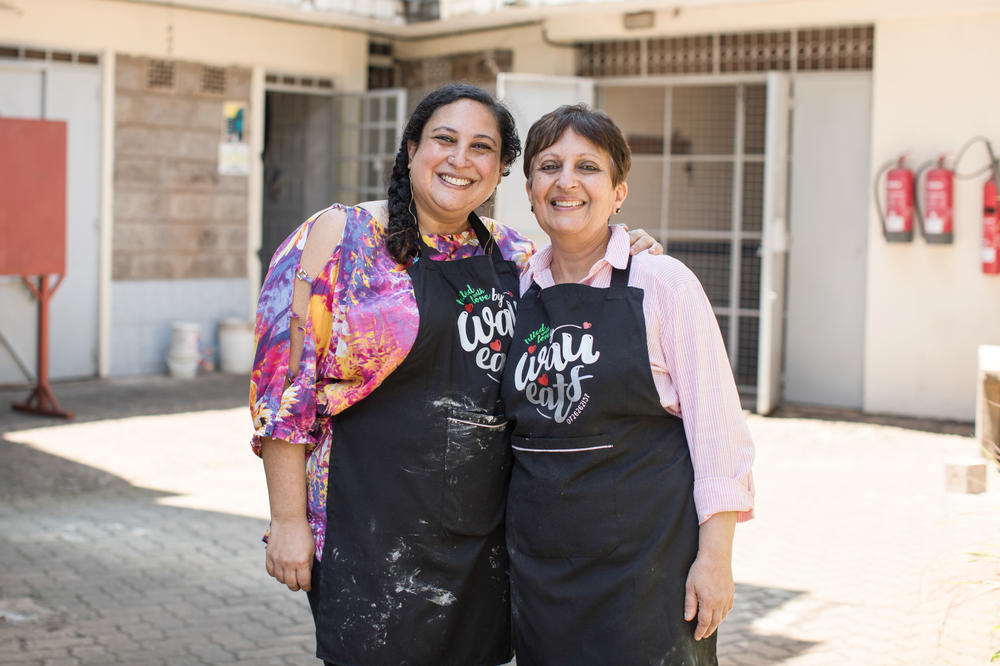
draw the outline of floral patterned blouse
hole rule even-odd
[[[250,400],[254,429],[252,448],[259,456],[262,438],[275,438],[306,446],[307,515],[316,543],[316,557],[321,558],[325,533],[328,465],[333,436],[331,417],[370,394],[403,361],[415,341],[419,320],[417,303],[406,267],[398,264],[384,248],[384,224],[364,208],[333,205],[348,214],[343,238],[319,275],[314,278],[307,312],[299,322],[306,328],[299,372],[286,388],[289,359],[292,291],[295,273],[312,224],[326,210],[315,213],[280,245],[273,257],[259,296],[255,327],[256,351],[251,377]],[[424,236],[425,243],[433,250],[430,260],[453,260],[483,254],[471,227],[459,234]],[[532,242],[489,218],[482,218],[505,258],[513,261],[522,272],[535,248]]]

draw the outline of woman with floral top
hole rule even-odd
[[[508,578],[503,519],[511,457],[499,397],[499,383],[513,331],[519,274],[534,249],[531,242],[510,229],[472,212],[488,199],[521,150],[514,123],[509,111],[481,89],[456,83],[434,91],[417,106],[404,131],[386,200],[353,206],[335,205],[311,217],[277,249],[261,292],[256,323],[257,348],[251,383],[255,451],[263,458],[271,508],[266,563],[268,573],[293,590],[306,589],[317,627],[317,655],[328,664],[415,664],[494,665],[511,659]],[[636,231],[639,251],[654,241]]]

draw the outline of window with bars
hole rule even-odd
[[[71,51],[40,49],[14,44],[0,44],[0,58],[22,60],[39,60],[60,63],[70,63],[94,65],[99,64],[99,58],[97,54]]]
[[[207,66],[202,66],[201,79],[201,90],[203,93],[216,94],[224,94],[226,90],[226,69],[221,67]]]
[[[174,86],[175,75],[173,62],[158,60],[150,60],[147,64],[147,70],[146,85],[147,89],[158,90],[172,90]]]
[[[607,41],[584,42],[578,45],[578,75],[594,77],[730,73],[780,71],[871,70],[874,33],[873,26],[839,26],[817,29],[709,34]]]

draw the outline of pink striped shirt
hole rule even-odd
[[[753,518],[754,489],[751,470],[754,447],[742,410],[734,379],[715,315],[699,280],[683,263],[669,256],[654,256],[644,252],[633,257],[629,285],[644,290],[643,304],[649,357],[654,383],[663,407],[683,420],[694,470],[694,498],[700,524],[719,511],[737,511],[740,522]],[[604,257],[595,263],[580,284],[603,288],[610,286],[612,268],[626,268],[629,254],[629,237],[623,226],[615,225]],[[555,285],[551,271],[552,249],[551,244],[532,256],[521,278],[521,294],[535,281],[542,289]]]

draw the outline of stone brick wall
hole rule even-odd
[[[246,277],[248,177],[218,174],[218,146],[223,137],[223,103],[229,101],[243,101],[249,110],[250,69],[237,67],[222,68],[187,62],[169,62],[119,55],[116,64],[116,114],[114,199],[113,278],[119,280]],[[244,120],[244,142],[250,125]]]

